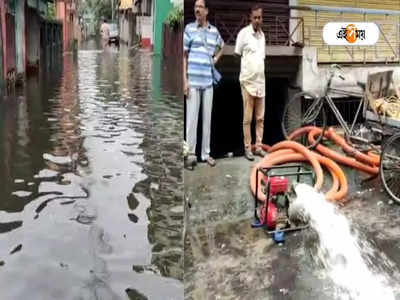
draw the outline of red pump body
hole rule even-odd
[[[267,218],[265,218],[266,208],[266,202],[260,207],[259,214],[259,219],[261,224],[265,224],[266,225],[268,229],[274,229],[276,225],[277,211],[277,209],[275,205],[271,202],[269,202],[268,213]]]
[[[269,183],[269,202],[267,200],[261,207],[259,213],[259,218],[261,223],[266,225],[268,229],[275,229],[276,225],[277,213],[278,215],[277,209],[275,205],[272,201],[273,196],[280,193],[284,193],[288,191],[288,184],[289,186],[288,178],[280,176],[281,177],[271,177],[265,176],[264,181],[267,187],[267,192]],[[266,212],[266,208],[267,202],[268,202],[268,210],[267,219],[265,216]]]
[[[284,193],[288,191],[288,187],[289,181],[288,183],[288,178],[282,176],[276,177],[271,177],[265,176],[264,179],[266,186],[268,185],[268,180],[269,178],[270,190],[270,194],[269,196],[271,197],[279,193]]]

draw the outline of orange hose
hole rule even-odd
[[[380,160],[380,155],[375,154],[373,151],[369,151],[367,154],[373,158],[376,163],[377,161],[376,165],[379,166]]]
[[[347,180],[344,173],[341,169],[335,162],[316,153],[312,153],[319,161],[322,164],[327,168],[331,175],[332,179],[332,188],[324,195],[328,200],[335,201],[341,200],[346,194],[348,189]],[[254,195],[255,191],[255,187],[256,173],[257,168],[262,167],[268,167],[274,164],[282,163],[292,161],[307,161],[304,155],[290,156],[289,158],[288,154],[296,154],[293,149],[284,149],[272,153],[268,156],[268,160],[261,161],[254,166],[252,170],[250,186]],[[262,193],[261,186],[261,182],[262,178],[260,175],[259,180],[259,186],[258,197],[261,202],[266,200],[265,194]],[[340,189],[338,189],[340,184]]]
[[[267,152],[268,152],[271,147],[271,146],[263,144],[262,145],[262,149]]]
[[[274,151],[286,148],[292,149],[304,155],[310,162],[315,172],[316,178],[315,186],[314,186],[316,190],[320,190],[323,184],[323,172],[320,164],[318,160],[313,156],[312,152],[305,147],[299,143],[291,141],[284,141],[278,143],[271,147],[270,151]]]
[[[289,135],[288,140],[292,140],[297,137],[308,133],[313,129],[317,128],[319,129],[318,127],[312,126],[304,126],[306,127],[301,127],[295,130]],[[320,128],[321,132],[323,131]]]
[[[271,146],[265,144],[261,144],[261,148],[265,151],[268,152],[271,147]],[[253,143],[251,146],[252,151],[253,151],[257,148],[256,147]]]
[[[334,133],[332,127],[327,131],[325,131],[324,136],[343,146],[345,144],[349,147],[345,147],[349,153],[354,150],[355,155],[355,159],[350,158],[342,155],[320,144],[316,145],[316,150],[322,154],[338,162],[348,166],[353,167],[363,172],[375,175],[379,172],[378,168],[376,167],[379,163],[379,159],[376,157],[369,156],[362,153],[347,145],[344,139]],[[293,139],[304,134],[308,133],[308,139],[310,143],[314,144],[315,140],[314,136],[321,133],[322,131],[320,128],[312,126],[300,127],[302,128],[297,129],[290,134],[289,138]],[[363,162],[359,162],[357,159],[361,160]],[[364,163],[368,160],[367,164]]]
[[[346,177],[342,169],[332,160],[319,154],[315,153],[314,154],[320,162],[320,163],[325,165],[331,173],[332,178],[333,182],[332,187],[325,195],[326,199],[333,201],[338,201],[344,198],[348,191],[348,185]],[[339,189],[338,191],[338,187],[340,187]]]
[[[346,143],[345,139],[337,134],[331,128],[324,133],[325,137],[331,140],[341,147],[344,152],[353,156],[351,158],[340,154],[320,144],[316,145],[316,150],[323,155],[309,150],[299,143],[292,141],[287,141],[281,142],[271,147],[267,145],[262,145],[262,148],[270,154],[253,166],[250,176],[250,187],[253,194],[255,194],[256,176],[259,167],[270,167],[276,164],[299,161],[303,162],[307,162],[311,164],[316,175],[316,180],[315,187],[318,191],[322,187],[323,181],[323,174],[321,164],[328,169],[332,178],[332,187],[325,195],[326,199],[333,201],[339,201],[343,199],[347,193],[348,189],[347,179],[343,171],[335,162],[336,161],[364,172],[371,174],[376,174],[379,172],[378,168],[380,157],[374,153],[370,152],[364,154]],[[312,126],[300,127],[290,134],[289,139],[293,139],[299,136],[307,134],[309,142],[315,144],[315,135],[321,134],[322,129]],[[262,193],[261,184],[262,176],[260,175],[258,184],[259,188],[258,193],[258,200],[262,201],[266,201],[266,195]]]
[[[347,192],[347,180],[341,168],[333,161],[327,158],[322,156],[315,152],[311,151],[312,154],[316,156],[321,165],[327,168],[331,176],[332,180],[332,184],[331,188],[325,195],[326,198],[330,200],[338,200],[342,198]],[[270,159],[284,155],[294,153],[296,152],[292,149],[284,149],[272,153],[268,156]],[[343,187],[340,192],[343,193],[342,189],[346,189],[345,193],[342,196],[341,194],[337,195],[335,194],[338,192],[339,186]],[[307,161],[305,158],[300,161]]]
[[[316,146],[316,150],[323,155],[326,156],[335,161],[343,164],[357,169],[366,173],[373,174],[373,175],[378,174],[379,170],[378,167],[366,165],[356,160],[357,159],[347,157],[322,145],[321,143]],[[308,137],[310,143],[315,143],[314,135],[319,134],[323,131],[316,127],[315,127],[310,130]],[[330,139],[331,136],[331,130],[325,131],[325,136]]]
[[[351,156],[355,157],[358,161],[368,164],[373,165],[379,165],[379,158],[373,157],[365,154],[359,151],[353,147],[347,144],[347,143],[344,138],[343,138],[334,132],[333,128],[329,128],[328,132],[331,140],[341,147],[343,151]]]
[[[340,199],[335,199],[334,196],[338,191],[340,186],[339,179],[334,169],[327,165],[324,166],[328,169],[332,179],[332,185],[330,190],[326,193],[325,192],[325,197],[326,199],[334,201],[334,200],[338,200]],[[321,161],[320,162],[321,164],[325,164]]]
[[[267,168],[272,166],[276,164],[280,164],[282,163],[299,161],[300,160],[305,159],[303,155],[299,153],[296,153],[292,154],[287,154],[283,156],[277,157],[270,159],[266,159],[270,157],[268,156],[264,157],[266,158],[264,161],[264,159],[254,165],[251,171],[250,178],[250,187],[251,191],[255,196],[256,192],[256,175],[258,171],[258,168],[261,167]],[[262,176],[259,176],[258,185],[258,200],[264,202],[266,201],[266,196],[262,191],[261,186],[261,182]]]
[[[329,164],[328,170],[332,171],[333,184],[331,189],[325,195],[327,199],[332,201],[341,200],[345,195],[347,191],[347,182],[345,178],[344,174],[337,165],[337,170],[341,171],[334,171],[336,168]],[[270,167],[274,165],[279,164],[290,162],[307,161],[307,160],[302,154],[298,153],[295,153],[284,156],[277,157],[272,160],[268,161],[261,166],[264,167]],[[258,166],[252,169],[251,176],[250,187],[253,194],[255,194],[256,178],[256,173]],[[259,201],[266,201],[266,195],[262,192],[261,185],[262,176],[259,176],[259,180],[258,198]],[[336,189],[339,187],[337,173],[339,174],[339,179],[342,183],[339,191]]]

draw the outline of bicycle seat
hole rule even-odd
[[[366,84],[362,82],[358,81],[357,80],[357,85],[364,90],[366,89]]]

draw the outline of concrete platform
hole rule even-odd
[[[194,171],[185,170],[185,193],[191,204],[187,237],[185,241],[185,299],[294,299],[298,300],[321,299],[342,299],[338,294],[338,288],[327,276],[326,271],[313,260],[312,251],[315,240],[309,230],[287,234],[285,243],[280,247],[261,229],[252,229],[250,225],[253,214],[253,200],[248,187],[250,170],[252,164],[242,157],[237,157],[217,160],[217,166],[213,168],[201,163]],[[350,187],[347,204],[340,209],[352,223],[374,247],[376,252],[371,254],[370,259],[376,268],[390,274],[392,287],[396,295],[396,299],[400,299],[399,285],[400,245],[398,238],[400,231],[400,206],[392,203],[381,188],[379,178],[363,184],[365,177],[359,172],[345,168]],[[386,270],[382,260],[391,262],[393,268]]]

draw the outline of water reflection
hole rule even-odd
[[[0,185],[4,187],[0,191],[0,288],[3,299],[122,299],[139,297],[151,299],[183,299],[181,225],[182,219],[182,182],[180,149],[182,121],[181,101],[160,91],[154,99],[152,91],[152,63],[150,53],[132,51],[123,47],[102,51],[91,41],[76,57],[64,55],[62,67],[43,77],[29,80],[25,89],[15,95],[3,99],[0,105]]]

